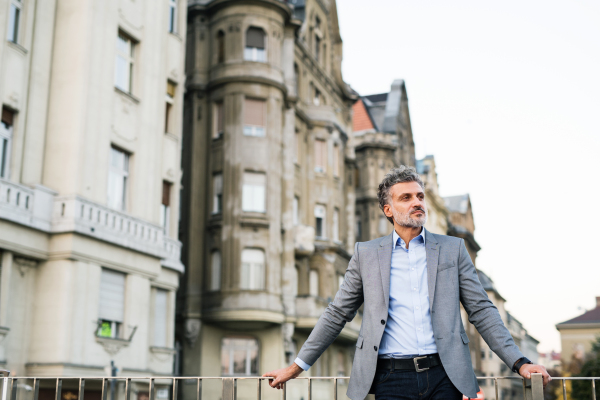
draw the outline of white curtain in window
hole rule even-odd
[[[223,185],[222,174],[218,174],[213,176],[213,194],[214,192],[213,199],[213,214],[216,214],[222,212],[222,193]]]
[[[154,346],[159,347],[167,347],[167,336],[168,300],[168,293],[166,290],[156,289],[155,299],[154,328]]]
[[[101,273],[100,286],[99,313],[99,319],[116,322],[123,322],[124,316],[124,303],[125,281],[125,274],[107,269],[103,268]]]
[[[333,230],[332,237],[334,241],[339,241],[339,210],[335,208],[333,215]]]
[[[263,173],[255,173],[247,172],[243,174],[242,207],[243,211],[254,212],[266,212],[266,175]]]
[[[256,290],[263,290],[265,287],[265,254],[263,250],[259,249],[244,249],[242,252],[241,279],[240,285],[241,289]]]
[[[108,199],[108,206],[116,209],[125,210],[129,161],[129,155],[115,148],[111,148],[110,153],[110,160],[108,186],[108,191],[107,195]]]

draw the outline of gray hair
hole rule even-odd
[[[383,211],[385,205],[390,203],[390,191],[391,187],[398,183],[409,182],[417,182],[424,191],[425,187],[424,184],[414,167],[408,167],[401,164],[399,167],[390,169],[381,182],[378,187],[377,195],[379,203],[379,208]],[[393,217],[386,217],[393,225]]]

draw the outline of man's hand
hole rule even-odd
[[[274,388],[282,389],[284,383],[291,379],[293,379],[300,375],[303,371],[303,369],[293,362],[290,366],[285,368],[276,370],[263,374],[262,377],[271,377],[275,379],[269,379],[269,385]]]
[[[520,367],[519,374],[525,378],[530,379],[532,373],[541,373],[543,377],[543,386],[545,387],[553,378],[549,375],[544,366],[533,364],[525,364]]]

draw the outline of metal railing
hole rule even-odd
[[[212,399],[212,396],[203,397],[203,381],[221,381],[222,390],[220,392],[222,400],[238,400],[238,382],[256,380],[256,400],[262,400],[266,395],[262,387],[271,378],[265,377],[9,377],[10,372],[0,370],[2,382],[2,395],[1,400],[17,400],[18,381],[33,381],[33,386],[28,386],[33,393],[33,400],[39,400],[40,384],[44,382],[44,387],[54,390],[54,400],[62,400],[63,381],[76,381],[77,400],[85,400],[85,393],[86,382],[93,381],[100,384],[101,392],[101,400],[115,400],[114,391],[115,381],[124,385],[124,395],[120,395],[119,399],[132,400],[132,389],[135,383],[139,388],[140,382],[147,382],[148,400],[157,400],[156,387],[159,382],[164,386],[170,386],[171,395],[166,397],[172,400],[177,400],[180,384],[183,380],[187,385],[195,384],[194,395],[195,400]],[[532,374],[531,380],[515,377],[477,377],[478,381],[493,380],[495,391],[495,399],[500,400],[498,380],[522,380],[523,400],[544,400],[543,378],[541,374]],[[313,381],[329,381],[333,383],[333,397],[327,397],[334,400],[338,400],[339,391],[338,386],[339,381],[347,381],[350,377],[297,377],[294,381],[306,380],[307,400],[317,400],[313,395]],[[592,392],[591,400],[599,400],[596,396],[596,381],[600,381],[600,377],[553,377],[553,381],[559,381],[562,386],[562,400],[569,400],[567,393],[567,380],[590,380]],[[284,384],[275,397],[286,400],[288,396],[288,386],[291,382]],[[274,398],[275,389],[268,388],[274,392],[269,392],[268,397]],[[249,392],[245,391],[243,396],[247,397]],[[485,399],[490,399],[489,394]]]

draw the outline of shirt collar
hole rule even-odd
[[[394,229],[393,232],[393,243],[394,249],[395,249],[398,243],[398,239],[400,239],[401,243],[403,243],[403,240],[402,240]],[[423,246],[425,243],[425,229],[423,226],[422,229],[419,235],[416,236],[413,240],[418,239],[416,238],[421,237],[423,241]]]

